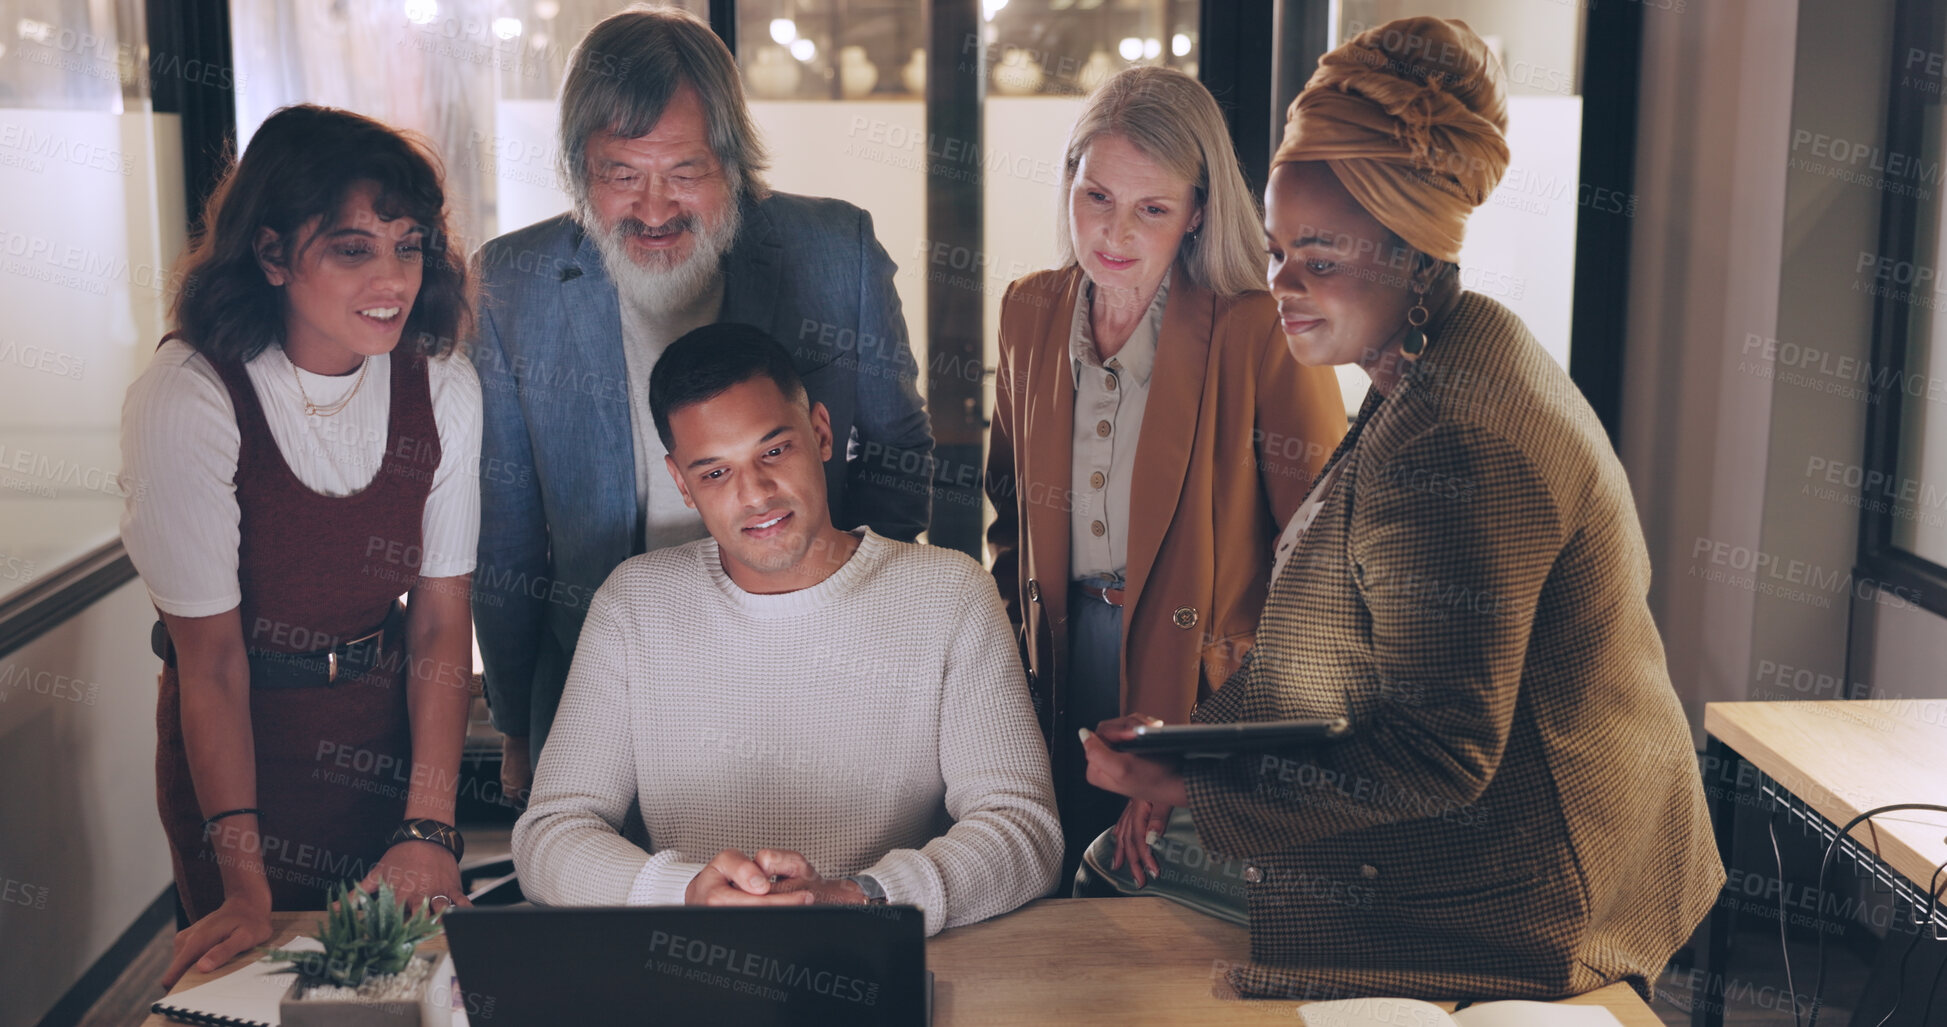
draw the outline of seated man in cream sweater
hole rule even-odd
[[[527,809],[513,831],[513,853],[525,895],[549,905],[858,903],[880,899],[922,907],[928,935],[1010,911],[1051,889],[1063,848],[1046,755],[997,588],[979,563],[958,552],[835,529],[827,512],[825,463],[835,443],[824,406],[811,403],[787,352],[760,329],[725,322],[694,330],[665,350],[650,379],[650,406],[671,473],[711,537],[632,558],[619,565],[593,599]],[[626,813],[640,803],[648,852],[620,835]]]

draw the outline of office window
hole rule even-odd
[[[1822,143],[1831,165],[1862,167],[1868,177],[1876,175],[1891,210],[1881,253],[1859,255],[1854,286],[1880,299],[1885,327],[1899,333],[1899,348],[1864,366],[1836,372],[1877,395],[1881,404],[1898,411],[1889,441],[1896,457],[1891,467],[1869,458],[1870,471],[1855,469],[1859,479],[1842,484],[1860,488],[1862,506],[1869,518],[1879,520],[1892,547],[1931,565],[1936,578],[1947,577],[1947,417],[1938,408],[1947,395],[1947,307],[1938,273],[1947,263],[1947,207],[1940,198],[1940,170],[1947,157],[1947,107],[1942,101],[1939,53],[1947,52],[1947,2],[1903,3],[1900,30],[1893,52],[1897,83],[1888,101],[1896,106],[1894,137],[1883,151],[1846,142]],[[1831,361],[1799,361],[1832,377]],[[1944,601],[1936,595],[1932,605],[1939,611]]]
[[[1859,483],[1869,510],[1889,506],[1892,516],[1892,545],[1942,567],[1947,567],[1947,417],[1937,410],[1938,402],[1946,394],[1947,370],[1947,314],[1937,309],[1914,319],[1913,335],[1906,353],[1906,367],[1896,375],[1903,389],[1921,390],[1918,396],[1911,392],[1901,405],[1896,474],[1868,480],[1862,471]],[[1947,254],[1937,220],[1927,226],[1936,268]],[[1859,373],[1872,376],[1874,372],[1862,369]]]
[[[0,378],[0,598],[117,538],[125,490],[142,487],[120,479],[119,428],[122,395],[162,336],[173,265],[183,245],[183,184],[175,117],[153,117],[149,100],[152,76],[204,74],[146,46],[141,3],[66,1],[0,5],[0,213]]]

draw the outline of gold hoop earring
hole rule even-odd
[[[1407,315],[1408,330],[1401,344],[1402,357],[1409,362],[1417,361],[1424,352],[1428,341],[1423,329],[1430,317],[1430,313],[1423,303],[1425,288],[1421,287],[1417,292],[1415,305],[1410,309]]]

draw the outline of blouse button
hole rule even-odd
[[[1253,884],[1260,883],[1264,877],[1263,871],[1256,864],[1247,864],[1243,871],[1243,878],[1246,883]]]
[[[1096,434],[1100,437],[1108,437],[1111,431],[1111,426],[1110,421],[1106,420],[1099,420],[1096,426]]]
[[[1089,480],[1092,487],[1096,489],[1100,489],[1104,487],[1106,478],[1102,472],[1098,471],[1092,473]]]
[[[1173,612],[1172,619],[1174,624],[1180,628],[1187,629],[1194,627],[1198,621],[1198,613],[1193,607],[1183,606],[1178,608]]]
[[[1027,592],[1029,601],[1033,603],[1039,603],[1041,598],[1037,580],[1030,579],[1028,583]]]
[[[1106,531],[1106,525],[1100,520],[1093,520],[1090,526],[1091,533],[1096,537],[1102,537]]]
[[[1118,378],[1112,373],[1105,376],[1105,388],[1109,391],[1115,391],[1118,387]]]

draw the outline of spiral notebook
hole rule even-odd
[[[151,1011],[178,1022],[226,1027],[277,1027],[280,1021],[279,1002],[294,980],[292,973],[278,972],[288,964],[262,959],[232,973],[179,993],[170,995],[152,1005]],[[292,950],[321,951],[323,946],[313,938],[300,936],[285,947]]]
[[[294,979],[290,972],[278,972],[285,964],[263,959],[222,977],[155,1002],[150,1011],[177,1022],[220,1027],[280,1027],[279,1003]],[[322,950],[322,945],[311,937],[299,937],[283,948],[299,951]],[[454,977],[449,958],[435,971],[437,978],[451,982]],[[463,1012],[455,1011],[453,1027],[466,1027],[467,1021]]]

